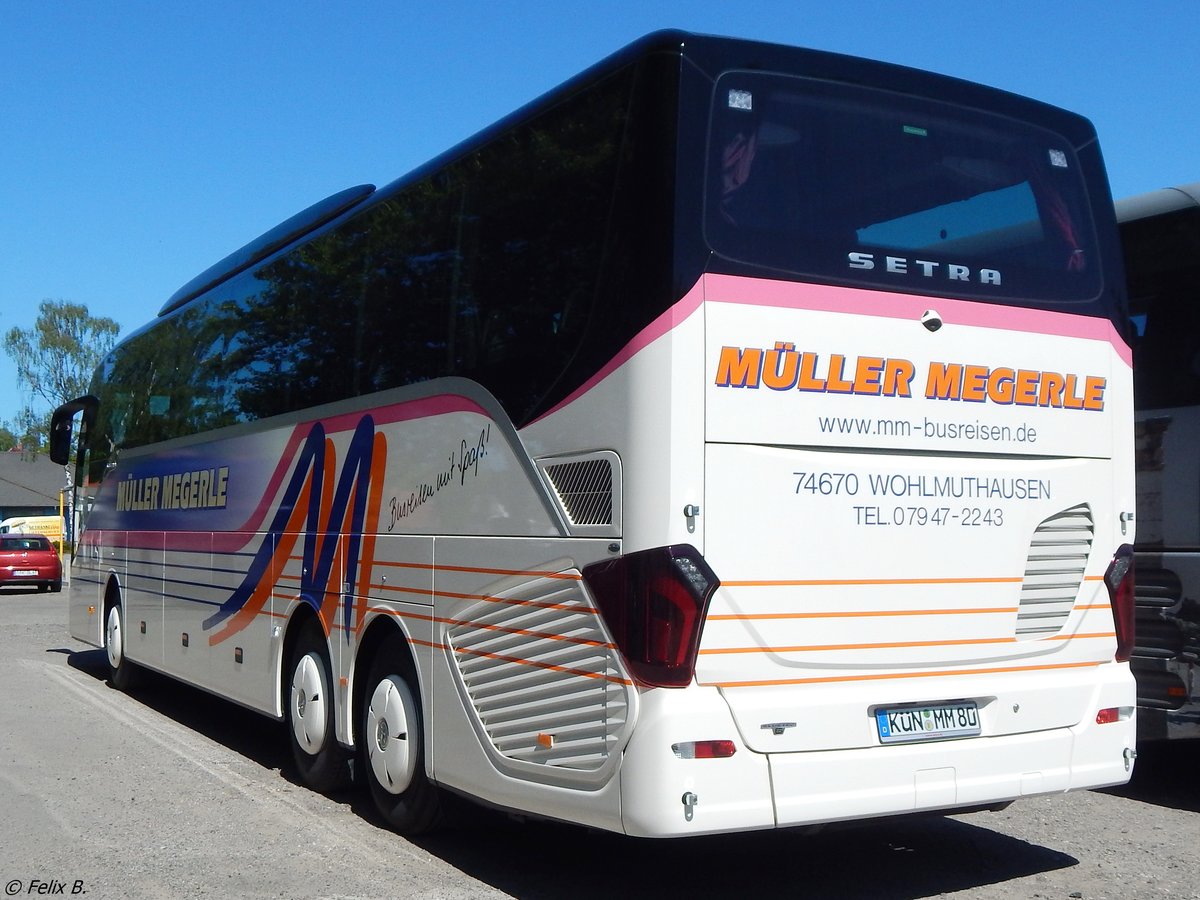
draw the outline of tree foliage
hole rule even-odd
[[[86,305],[62,300],[45,299],[40,303],[38,317],[31,329],[13,327],[3,337],[3,347],[16,365],[19,383],[28,388],[33,398],[52,408],[87,392],[95,368],[114,345],[119,331],[119,324],[110,318],[91,316]],[[39,415],[32,404],[20,411],[16,426],[28,438],[40,438],[45,429],[44,415]]]
[[[95,367],[114,345],[119,331],[118,323],[106,317],[95,317],[90,314],[86,305],[67,301],[45,299],[39,305],[38,317],[32,329],[11,328],[4,337],[4,349],[16,364],[20,381],[29,387],[33,394],[53,407],[81,395],[87,391]]]

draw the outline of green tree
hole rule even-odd
[[[39,314],[31,329],[13,327],[3,337],[4,350],[16,364],[19,382],[30,390],[33,401],[18,415],[17,429],[43,444],[47,424],[45,415],[39,415],[34,406],[44,404],[51,408],[86,393],[96,366],[115,344],[120,325],[110,318],[91,316],[86,305],[62,300],[45,299],[39,305]]]

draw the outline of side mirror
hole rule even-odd
[[[52,415],[49,439],[51,460],[57,464],[65,465],[69,462],[72,444],[72,424],[74,416],[79,412],[83,412],[83,422],[85,430],[91,426],[95,419],[99,401],[95,396],[87,395],[63,404],[56,409]]]

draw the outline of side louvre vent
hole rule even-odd
[[[1059,632],[1066,623],[1073,608],[1082,583],[1094,535],[1094,525],[1090,507],[1086,504],[1080,504],[1049,517],[1038,526],[1032,538],[1020,595],[1016,632],[1017,640],[1032,640]]]
[[[579,784],[593,781],[614,767],[629,727],[631,688],[594,607],[585,599],[579,581],[543,580],[506,592],[470,609],[445,633],[461,689],[474,712],[495,764],[510,775],[561,784]]]
[[[551,458],[537,462],[546,480],[552,489],[569,525],[578,534],[615,535],[620,528],[620,476],[619,459],[614,452],[604,451],[583,456]]]

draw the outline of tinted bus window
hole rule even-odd
[[[944,103],[808,79],[732,71],[716,82],[709,162],[707,233],[715,250],[732,259],[836,282],[850,282],[909,292],[942,293],[1030,305],[1082,302],[1096,298],[1101,288],[1100,271],[1077,160],[1067,140],[1035,126]]]

